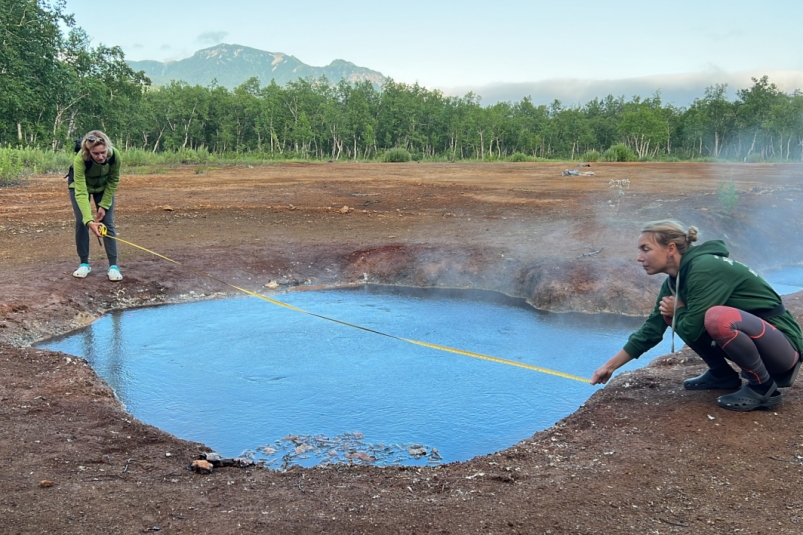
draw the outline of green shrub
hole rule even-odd
[[[0,183],[9,184],[24,176],[39,173],[66,173],[74,158],[74,153],[57,152],[28,148],[23,149],[5,148],[0,148]]]
[[[457,160],[452,159],[451,154],[433,154],[435,155],[430,155],[426,157],[423,161],[430,162],[453,162]]]
[[[17,151],[13,149],[0,149],[0,183],[7,185],[14,181],[22,175],[22,165]]]
[[[135,148],[124,151],[123,156],[124,166],[129,167],[139,167],[148,165],[155,161],[157,157],[154,153],[136,148]]]
[[[600,152],[596,150],[591,150],[581,155],[580,160],[586,162],[599,162],[602,157]]]
[[[626,144],[621,143],[612,146],[604,152],[602,156],[604,161],[613,162],[634,162],[638,160],[636,155]]]
[[[508,159],[509,162],[532,162],[533,158],[525,154],[520,152],[516,152],[511,155]]]
[[[169,165],[196,164],[205,163],[209,160],[209,152],[205,149],[188,149],[184,148],[174,152],[166,152],[161,154],[165,157],[162,163]]]
[[[66,172],[75,155],[72,151],[68,152],[55,152],[29,148],[17,150],[22,168],[29,173]]]
[[[410,152],[405,149],[401,148],[394,148],[385,152],[382,159],[383,162],[393,163],[410,162],[412,158]]]
[[[720,183],[717,192],[718,199],[725,212],[729,214],[737,204],[739,199],[739,195],[736,189],[735,183],[732,180],[727,182],[724,181]]]

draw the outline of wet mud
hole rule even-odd
[[[280,471],[228,466],[203,475],[188,468],[208,447],[177,438],[134,420],[82,358],[31,348],[33,342],[83,326],[110,310],[225,296],[233,290],[188,269],[194,268],[253,291],[272,292],[363,283],[490,290],[525,299],[535,307],[556,311],[644,314],[651,306],[658,284],[634,263],[637,230],[644,221],[672,216],[702,229],[704,239],[724,238],[736,258],[760,270],[801,262],[801,165],[594,164],[595,177],[559,177],[562,164],[288,164],[245,169],[220,168],[198,176],[191,167],[154,175],[124,175],[118,198],[119,235],[180,262],[174,265],[143,251],[121,247],[122,282],[106,281],[103,257],[93,244],[93,274],[81,281],[70,276],[77,264],[72,239],[72,215],[63,180],[55,176],[36,177],[0,191],[0,423],[0,445],[8,463],[0,475],[3,532],[126,533],[157,531],[173,533],[650,533],[699,532],[800,533],[803,505],[800,493],[803,444],[797,423],[802,418],[800,384],[788,390],[778,411],[742,414],[718,409],[714,392],[684,392],[681,380],[704,369],[698,358],[686,351],[660,358],[647,368],[615,377],[576,413],[511,448],[466,462],[433,467],[382,468],[355,464]],[[723,179],[733,179],[741,197],[733,213],[724,213],[715,191]],[[787,307],[800,317],[803,307],[799,293],[785,298]],[[630,188],[616,197],[608,180],[630,179]]]

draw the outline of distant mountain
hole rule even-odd
[[[149,60],[126,62],[136,71],[143,70],[155,85],[164,85],[173,80],[186,82],[191,85],[208,86],[215,78],[219,85],[232,89],[252,77],[258,77],[261,86],[268,85],[273,78],[279,86],[301,78],[318,78],[324,75],[332,83],[336,83],[343,79],[351,83],[367,80],[377,87],[381,86],[387,78],[380,73],[354,64],[344,60],[335,60],[325,67],[316,67],[305,64],[293,56],[282,53],[265,51],[238,45],[221,44],[198,51],[191,57],[171,62],[161,62]]]

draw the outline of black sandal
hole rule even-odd
[[[794,383],[798,374],[798,372],[801,366],[801,358],[799,357],[795,365],[788,371],[784,373],[777,376],[772,376],[779,388],[786,388],[791,387]]]
[[[778,375],[771,375],[771,378],[775,381],[778,388],[788,388],[793,386],[801,366],[802,359],[799,357],[795,365],[788,371]],[[749,379],[749,375],[744,370],[740,374],[742,378]]]
[[[735,373],[723,378],[716,377],[709,369],[701,375],[696,377],[687,379],[683,381],[683,387],[687,390],[731,389],[738,389],[742,383],[741,378]]]
[[[731,394],[721,396],[717,399],[720,407],[730,410],[744,412],[750,411],[761,408],[770,408],[776,406],[782,402],[782,394],[777,390],[777,385],[773,382],[767,393],[763,395],[758,393],[747,385],[738,391]]]

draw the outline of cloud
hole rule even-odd
[[[223,31],[208,31],[199,35],[196,40],[201,43],[215,45],[222,42],[229,34],[229,32]]]
[[[713,31],[708,34],[710,39],[720,42],[723,41],[736,40],[740,40],[748,37],[749,33],[744,29],[739,28],[737,29],[731,29],[727,31],[723,32],[719,31]]]
[[[462,96],[471,91],[482,96],[482,105],[489,105],[502,101],[517,102],[529,95],[535,105],[549,104],[558,98],[564,105],[581,105],[595,98],[603,98],[609,95],[624,96],[628,100],[634,96],[651,97],[660,89],[662,101],[679,106],[688,106],[697,98],[702,98],[706,87],[716,84],[728,84],[728,97],[734,99],[737,90],[753,86],[752,78],[759,78],[765,75],[783,91],[790,94],[796,90],[803,88],[803,71],[778,71],[764,70],[733,72],[724,72],[711,65],[710,70],[703,72],[652,76],[612,80],[574,79],[556,79],[533,82],[493,84],[478,86],[439,87],[447,95]]]

